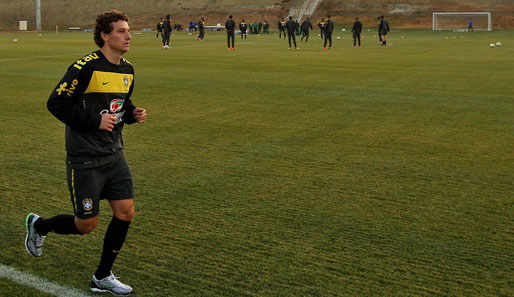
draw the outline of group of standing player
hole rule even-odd
[[[247,37],[248,32],[251,34],[261,34],[261,32],[264,34],[269,34],[269,23],[265,20],[264,23],[258,22],[251,23],[247,23],[244,18],[243,18],[241,22],[239,24],[239,28],[241,36],[241,39],[246,39]]]
[[[297,32],[299,28],[302,35],[301,40],[307,42],[308,40],[310,31],[313,27],[308,16],[306,19],[300,26],[298,22],[293,20],[292,16],[289,16],[287,21],[282,18],[278,21],[279,39],[282,39],[282,34],[285,38],[287,33],[289,48],[291,50],[293,44],[295,49],[299,49],[296,42],[295,32]],[[327,19],[323,18],[318,24],[321,39],[324,41],[322,50],[332,49],[332,36],[334,29],[334,22],[330,19],[330,15],[327,15]],[[379,39],[382,46],[386,45],[387,34],[390,30],[388,23],[383,15],[379,17],[378,30]],[[361,43],[362,23],[360,22],[358,17],[356,17],[351,31],[353,35],[353,48],[362,47]],[[228,49],[234,50],[234,35],[235,23],[232,19],[232,15],[231,14],[225,25],[227,32]],[[241,32],[241,39],[246,38],[246,24],[244,20],[238,25]]]
[[[291,48],[299,49],[296,42],[295,32],[302,35],[301,40],[307,42],[309,38],[310,32],[313,28],[312,24],[308,18],[300,25],[298,21],[293,20],[292,16],[288,16],[287,22],[283,17],[278,21],[277,25],[279,33],[279,39],[282,39],[282,34],[286,39],[286,32],[290,50]],[[323,50],[332,49],[332,36],[334,29],[334,22],[330,19],[330,15],[327,15],[327,18],[322,18],[318,25],[320,32],[320,36],[323,41]],[[169,14],[165,19],[160,21],[157,26],[158,31],[157,38],[160,32],[162,36],[162,46],[165,50],[169,48],[169,41],[172,28]],[[235,34],[236,24],[231,14],[225,24],[225,28],[227,35],[227,46],[229,50],[235,50]],[[382,46],[387,45],[387,35],[390,29],[388,24],[383,15],[378,18],[378,32],[379,40]],[[357,47],[361,48],[361,42],[362,24],[357,16],[351,30],[353,37],[353,48]],[[251,24],[246,23],[244,18],[239,24],[239,30],[241,35],[241,39],[246,39],[248,30],[255,32],[257,28],[253,28]],[[199,32],[197,39],[203,42],[205,34],[205,20],[203,16],[198,23]],[[267,33],[269,24],[265,22],[266,26],[265,31]]]

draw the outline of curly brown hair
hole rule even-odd
[[[99,46],[97,47],[103,48],[104,42],[101,36],[101,32],[108,34],[114,29],[112,23],[122,20],[128,22],[128,17],[125,13],[115,10],[109,10],[111,11],[106,11],[101,14],[97,16],[96,21],[94,33],[94,37],[95,43]]]

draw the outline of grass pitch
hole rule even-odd
[[[236,37],[236,51],[227,51],[224,33],[208,33],[203,43],[183,33],[173,35],[170,50],[162,50],[153,33],[134,35],[130,52],[125,56],[136,67],[134,104],[148,109],[148,123],[125,127],[125,151],[134,176],[136,191],[136,215],[126,242],[113,270],[141,296],[514,296],[514,153],[514,101],[512,91],[514,76],[514,39],[509,31],[461,33],[421,31],[392,31],[386,47],[380,47],[373,32],[364,32],[363,49],[352,49],[350,33],[335,32],[333,50],[324,50],[315,30],[307,43],[298,42],[301,50],[288,50],[287,42],[274,35],[249,36],[245,42]],[[48,234],[42,258],[34,259],[24,250],[24,217],[30,211],[47,217],[72,211],[65,177],[64,126],[46,110],[46,98],[72,62],[95,49],[91,33],[0,34],[0,124],[0,263],[87,293],[90,279],[98,263],[105,229],[111,217],[107,203],[102,204],[98,230],[88,236],[64,236]],[[33,296],[33,290],[0,278],[0,295]],[[492,49],[488,45],[499,40],[504,46]]]

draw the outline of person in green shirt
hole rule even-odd
[[[269,34],[269,23],[266,21],[264,21],[263,28],[263,34]]]

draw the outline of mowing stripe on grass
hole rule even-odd
[[[0,264],[0,278],[6,278],[19,284],[26,286],[31,287],[43,292],[57,296],[68,297],[82,297],[93,296],[86,293],[70,288],[57,284],[53,283],[39,277],[33,276],[27,273],[19,271],[11,267]]]

